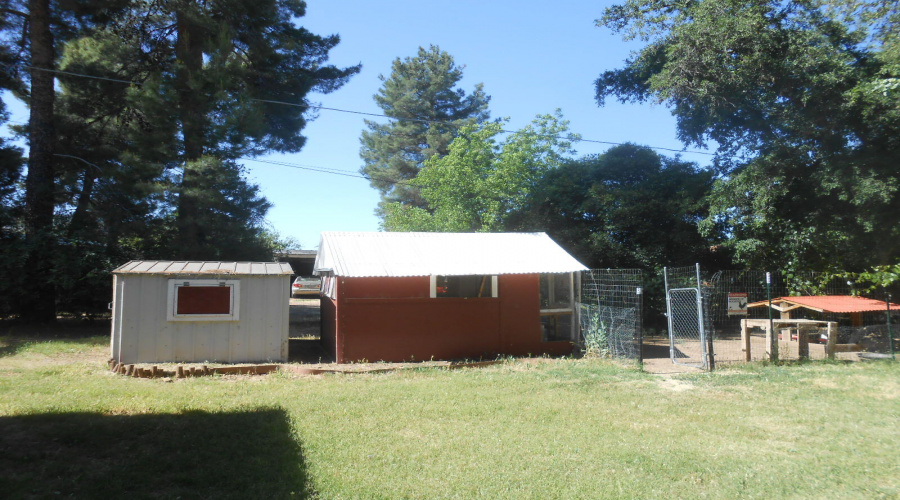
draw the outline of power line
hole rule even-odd
[[[405,121],[429,124],[439,124],[457,126],[453,121],[417,118],[395,117],[382,114],[322,106],[306,103],[293,103],[284,101],[250,98],[248,100],[270,104],[275,104],[308,109],[315,109],[387,119],[399,121]],[[66,75],[113,82],[124,83],[131,85],[144,86],[143,82],[132,81],[77,73],[37,67],[21,64],[12,64],[0,62],[0,64],[9,67],[17,67]],[[650,149],[679,153],[695,154],[713,156],[717,154],[702,151],[671,148],[647,145]],[[576,142],[579,142],[616,146],[627,144],[621,142],[607,141],[579,138]],[[546,137],[568,140],[571,138],[561,135],[547,135]],[[515,133],[518,132],[501,128],[500,133]]]
[[[303,170],[313,171],[323,173],[367,180],[371,182],[373,179],[372,177],[350,171],[340,169],[324,167],[305,165],[269,160],[263,160],[252,158],[240,157],[235,160],[250,161]],[[394,185],[402,185],[418,187],[426,187],[426,184],[419,183],[413,184],[407,181],[382,178],[375,178],[376,181]]]
[[[16,67],[46,72],[86,78],[100,80],[122,83],[133,85],[143,86],[143,82],[138,82],[126,80],[104,77],[93,75],[89,75],[52,69],[38,67],[22,64],[13,64],[0,62],[0,65],[11,67]]]

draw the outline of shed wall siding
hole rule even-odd
[[[430,277],[386,278],[338,278],[337,303],[323,309],[323,314],[334,315],[334,322],[323,320],[323,328],[334,328],[322,337],[327,346],[333,347],[338,363],[357,361],[397,361],[491,357],[501,354],[523,355],[568,354],[573,346],[568,342],[541,342],[541,336],[538,274],[502,275],[498,277],[498,297],[474,299],[430,298]]]
[[[117,276],[124,284],[126,292],[119,317],[114,320],[113,350],[118,336],[119,352],[118,360],[125,363],[164,362],[253,362],[287,360],[288,314],[288,276],[228,276],[241,281],[240,321],[234,322],[215,321],[211,322],[169,322],[166,317],[169,276],[130,274]],[[186,280],[211,278],[207,275],[176,278]],[[122,333],[115,335],[116,321]]]
[[[350,278],[342,277],[338,278],[338,282],[341,287],[341,297],[348,298],[430,298],[430,276],[415,276],[413,277],[389,277],[367,278]]]

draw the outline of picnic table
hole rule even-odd
[[[826,354],[829,359],[833,359],[836,351],[837,333],[837,322],[805,319],[741,319],[741,336],[743,349],[746,361],[751,361],[750,328],[760,328],[764,330],[766,337],[766,354],[771,360],[772,354],[769,350],[774,343],[772,337],[774,332],[770,330],[770,320],[772,325],[772,330],[782,333],[786,341],[791,342],[795,334],[798,345],[798,355],[802,358],[809,358],[809,333],[825,328],[827,332]]]

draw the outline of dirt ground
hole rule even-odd
[[[314,338],[318,339],[320,334],[320,298],[291,298],[289,304],[290,304],[289,323],[289,338],[294,339],[303,338],[305,339]]]

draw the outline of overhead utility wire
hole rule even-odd
[[[296,107],[307,109],[316,109],[388,119],[399,121],[407,121],[431,124],[438,124],[453,125],[451,121],[414,118],[394,117],[382,114],[328,107],[310,104],[297,104],[283,101],[249,98],[252,101]],[[17,67],[86,78],[123,83],[133,85],[142,86],[144,82],[139,82],[110,78],[42,68],[19,64],[17,65],[0,62],[0,64],[9,67]],[[680,153],[697,154],[715,157],[715,153],[693,150],[679,149],[647,145],[652,149]],[[626,143],[579,138],[577,142],[611,145],[622,145]],[[550,137],[568,140],[568,137],[560,135],[547,135]],[[516,131],[501,129],[501,133],[515,133]]]
[[[250,161],[303,170],[307,170],[312,171],[355,178],[364,179],[370,181],[374,180],[387,183],[393,185],[405,185],[419,187],[426,187],[429,185],[422,183],[413,184],[407,181],[381,178],[373,178],[366,175],[354,173],[346,170],[323,167],[295,164],[284,162],[268,160],[264,160],[252,158],[241,157],[237,160]]]
[[[313,171],[323,173],[362,179],[372,181],[371,177],[345,170],[333,168],[297,164],[285,162],[244,157],[239,157],[234,160],[255,162],[303,170]],[[102,172],[101,167],[82,158],[73,155],[55,154],[53,156],[76,159]],[[376,180],[394,185],[414,185],[407,181],[381,178]],[[417,183],[415,187],[427,187],[427,184]]]

